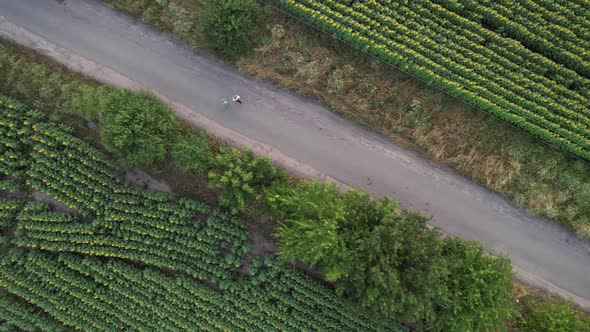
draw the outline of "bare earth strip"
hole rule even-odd
[[[135,89],[149,89],[171,104],[179,117],[207,130],[212,134],[239,146],[248,148],[299,175],[335,181],[343,187],[355,187],[379,195],[388,195],[400,201],[402,207],[433,216],[432,225],[440,227],[446,233],[480,241],[494,253],[508,253],[522,282],[570,297],[584,308],[590,309],[590,241],[581,240],[563,227],[543,219],[528,216],[499,195],[492,193],[445,168],[435,165],[369,131],[334,114],[315,102],[237,73],[230,67],[202,54],[197,53],[167,34],[155,31],[142,23],[105,7],[97,0],[80,0],[72,2],[23,0],[0,0],[0,34],[49,56],[73,69],[110,84]],[[237,93],[242,96],[245,104],[224,109],[221,100]]]

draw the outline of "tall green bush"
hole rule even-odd
[[[161,160],[165,157],[171,142],[177,129],[177,125],[174,115],[168,106],[156,97],[147,92],[133,92],[121,89],[113,91],[105,103],[104,110],[99,116],[101,140],[104,147],[109,151],[114,153],[130,166],[150,163]]]
[[[273,166],[269,159],[256,157],[250,150],[241,151],[234,149],[222,148],[220,152],[212,159],[211,165],[212,169],[209,173],[209,185],[213,188],[217,188],[222,189],[219,199],[219,205],[229,208],[232,213],[236,214],[245,209],[247,203],[255,200],[262,196],[263,190],[276,180],[283,176],[283,173]]]
[[[269,208],[286,222],[278,226],[275,234],[280,244],[280,255],[283,259],[293,261],[298,260],[310,265],[321,262],[324,274],[328,280],[333,281],[337,280],[343,272],[343,260],[340,255],[344,253],[345,247],[344,240],[336,228],[346,219],[345,206],[338,196],[338,189],[333,185],[326,185],[317,181],[305,183],[299,188],[287,185],[279,185],[272,188],[266,193],[266,202]]]
[[[571,302],[547,298],[540,298],[536,296],[526,296],[521,299],[521,316],[517,321],[517,326],[521,331],[532,332],[556,332],[567,331],[590,332],[590,320],[584,318],[580,312],[576,311]]]
[[[172,147],[172,157],[183,169],[191,171],[203,172],[207,169],[211,156],[211,152],[205,136],[198,134],[191,134],[189,135],[183,135],[179,137]]]
[[[486,253],[482,245],[474,241],[466,241],[453,236],[443,241],[443,251],[447,262],[448,272],[446,283],[448,290],[448,294],[436,309],[435,318],[430,327],[433,331],[498,331],[504,329],[504,321],[498,317],[508,317],[516,313],[512,291],[512,268],[510,260],[505,256],[492,256]]]
[[[85,84],[79,84],[71,94],[70,107],[71,108],[70,112],[80,114],[87,119],[97,119],[105,109],[105,105],[109,98],[112,91],[113,90],[105,86],[93,86]]]
[[[446,283],[448,271],[442,252],[442,244],[439,239],[440,233],[427,227],[425,218],[416,214],[400,213],[391,218],[385,219],[369,228],[352,236],[347,256],[349,269],[337,283],[337,291],[358,302],[363,306],[383,316],[414,324],[421,325],[434,319],[435,308],[442,298],[448,297]]]
[[[202,31],[209,46],[220,56],[228,60],[234,60],[247,53],[253,48],[258,24],[263,21],[264,12],[261,6],[254,0],[206,0],[203,5],[203,10],[200,18]]]

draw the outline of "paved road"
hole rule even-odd
[[[348,185],[400,200],[402,206],[433,216],[432,223],[449,233],[481,241],[490,251],[509,253],[521,278],[526,282],[571,296],[586,308],[590,307],[590,243],[576,238],[572,233],[553,223],[526,215],[501,197],[444,168],[437,166],[338,116],[315,102],[243,75],[206,55],[198,54],[168,35],[155,31],[133,19],[105,7],[97,0],[58,1],[22,0],[0,0],[0,33],[51,56],[64,63],[104,81],[134,87],[141,86],[156,92],[174,103],[179,115],[211,130],[221,136],[270,156],[282,164],[302,173],[330,177]],[[230,98],[232,94],[240,94],[245,104],[223,109],[221,98]]]

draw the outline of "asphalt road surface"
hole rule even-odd
[[[136,20],[106,7],[98,0],[0,0],[0,34],[44,53],[69,66],[106,82],[122,86],[150,89],[173,103],[179,116],[209,130],[214,134],[267,155],[290,170],[304,174],[334,179],[347,185],[399,200],[402,206],[434,217],[430,223],[451,234],[480,241],[493,253],[508,253],[522,281],[573,297],[582,307],[590,308],[590,242],[578,239],[574,234],[553,222],[528,216],[503,198],[443,167],[437,166],[373,133],[336,115],[318,103],[239,73],[234,69],[204,54],[196,53],[170,35],[156,31]],[[235,94],[241,95],[244,104],[231,104],[224,109],[222,99],[229,99]]]

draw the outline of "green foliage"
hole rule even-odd
[[[176,35],[185,40],[190,39],[192,34],[194,34],[195,26],[189,10],[178,4],[171,2],[166,6],[165,17],[170,23],[173,31]]]
[[[183,168],[190,171],[204,172],[207,168],[212,157],[208,142],[205,136],[200,134],[189,134],[180,136],[178,138],[172,147],[171,153],[174,160]]]
[[[258,158],[250,151],[241,151],[231,148],[232,149],[223,148],[212,160],[211,165],[212,169],[209,173],[209,185],[213,188],[219,188],[223,190],[219,198],[219,204],[230,209],[233,214],[237,213],[244,210],[247,202],[254,201],[260,197],[264,188],[268,187],[272,182],[283,176],[283,173],[276,169],[267,158]]]
[[[308,264],[313,265],[321,261],[323,266],[323,270],[327,280],[333,281],[340,277],[342,267],[338,263],[335,259],[342,253],[345,246],[341,238],[337,232],[337,224],[332,220],[328,219],[320,220],[299,218],[301,219],[289,221],[289,225],[281,225],[276,232],[276,236],[281,244],[281,257],[288,261],[292,261],[299,260]]]
[[[156,97],[147,92],[133,92],[126,90],[115,90],[109,97],[105,104],[104,111],[99,118],[100,124],[101,141],[105,148],[118,156],[129,165],[147,164],[163,159],[167,153],[170,142],[174,136],[177,126],[175,118],[170,108]]]
[[[374,201],[369,194],[353,190],[341,195],[334,185],[312,182],[295,188],[284,186],[274,186],[267,191],[266,200],[268,209],[282,218],[284,223],[277,229],[281,258],[294,261],[299,260],[309,264],[320,263],[325,278],[335,282],[337,292],[358,303],[368,310],[383,316],[438,331],[455,331],[486,330],[501,327],[505,318],[513,312],[511,300],[511,265],[507,258],[486,255],[481,245],[456,239],[443,240],[439,231],[428,227],[426,223],[428,219],[417,214],[398,210],[396,203],[387,198]]]
[[[4,180],[0,180],[0,190],[3,190],[9,192],[19,192],[22,190],[22,186],[20,182],[18,180],[14,179],[2,179]]]
[[[43,65],[23,59],[23,56],[15,52],[5,44],[0,43],[0,90],[2,93],[12,95],[30,103],[40,106],[54,106],[60,94],[61,85],[65,84],[64,78],[50,73]]]
[[[358,302],[363,306],[374,312],[406,322],[421,324],[424,320],[428,321],[434,318],[434,308],[437,301],[446,296],[445,279],[448,273],[441,251],[440,233],[425,226],[427,219],[416,214],[394,212],[382,219],[371,218],[372,209],[368,204],[364,210],[356,215],[362,219],[372,219],[377,222],[367,225],[366,231],[358,230],[345,236],[353,236],[345,241],[354,245],[349,247],[348,264],[349,269],[337,283],[337,291]]]
[[[26,252],[12,252],[0,261],[0,274],[2,285],[7,291],[35,304],[55,319],[77,330],[90,331],[135,330],[139,328],[160,331],[311,331],[382,331],[386,325],[386,331],[402,331],[394,323],[385,321],[380,324],[344,305],[331,290],[294,269],[268,257],[254,259],[247,275],[236,281],[227,281],[225,292],[219,292],[196,279],[181,272],[173,276],[150,266],[140,268],[128,261],[107,257],[100,259],[91,256],[62,253],[52,255],[33,249]],[[9,308],[8,313],[17,313],[20,317],[9,317],[18,325],[29,322],[49,331],[62,330],[54,322],[33,314],[28,314],[19,308]]]
[[[504,321],[498,317],[507,318],[516,312],[511,291],[512,287],[512,268],[510,260],[504,256],[493,256],[486,254],[481,244],[474,241],[466,241],[452,236],[443,242],[443,252],[448,264],[448,279],[446,283],[448,290],[448,294],[437,308],[435,318],[431,324],[430,329],[438,331],[496,331],[504,329]]]
[[[344,222],[340,227],[350,239],[347,240],[352,240],[352,237],[358,237],[369,228],[374,227],[399,215],[398,204],[390,199],[386,198],[374,200],[369,194],[355,190],[351,190],[340,198],[343,202],[346,208],[347,217],[345,218]]]
[[[256,35],[257,25],[264,20],[263,11],[255,0],[206,0],[203,5],[203,11],[200,17],[201,23],[201,28],[209,45],[217,54],[226,59],[230,60],[234,60],[247,53],[253,48]]]
[[[429,116],[424,110],[421,103],[419,99],[413,99],[408,107],[408,108],[404,114],[404,125],[412,127],[419,127],[426,128],[429,123]]]
[[[302,187],[296,189],[287,185],[280,185],[272,187],[266,194],[266,203],[271,211],[281,217],[285,221],[276,229],[276,236],[280,244],[280,254],[283,259],[294,261],[299,260],[311,265],[321,262],[323,272],[327,279],[333,281],[339,278],[343,269],[341,265],[345,246],[343,239],[337,229],[338,225],[344,221],[346,217],[345,208],[338,196],[337,188],[333,185],[327,185],[317,181],[302,184]]]
[[[23,136],[30,135],[32,131],[31,126],[32,118],[37,117],[42,117],[42,115],[34,111],[29,112],[25,110],[24,105],[12,99],[0,95],[0,182],[1,180],[0,188],[7,191],[16,192],[21,191],[20,182],[25,176],[26,170],[29,163],[28,147]]]
[[[0,198],[0,231],[5,228],[11,227],[13,222],[14,222],[17,214],[19,212],[21,203],[17,199],[4,198]]]
[[[109,100],[112,89],[102,86],[95,86],[84,84],[76,86],[74,93],[73,91],[71,95],[70,108],[69,113],[76,113],[81,115],[87,119],[96,119],[103,113],[106,108],[106,104]]]
[[[522,316],[517,320],[517,325],[521,331],[532,332],[556,332],[567,331],[590,332],[590,320],[584,318],[582,313],[576,310],[571,302],[560,300],[545,298],[540,298],[533,296],[521,297],[521,312]]]
[[[266,194],[266,199],[267,205],[270,211],[282,218],[288,220],[298,217],[316,219],[331,219],[340,222],[345,218],[344,204],[340,198],[337,187],[333,184],[328,184],[318,181],[303,182],[297,187],[281,184],[271,187]]]
[[[434,309],[439,301],[447,296],[446,279],[448,272],[441,250],[442,244],[439,239],[440,233],[427,227],[425,218],[415,214],[401,213],[372,225],[364,232],[354,234],[354,245],[349,247],[347,264],[350,268],[337,284],[337,291],[348,296],[370,310],[386,317],[394,317],[402,321],[417,324],[434,319]]]
[[[435,299],[444,295],[444,280],[446,273],[444,262],[441,258],[441,244],[438,239],[439,233],[426,227],[426,218],[413,214],[399,213],[394,202],[388,199],[373,201],[370,195],[352,190],[341,197],[335,185],[313,182],[294,189],[276,187],[267,192],[267,204],[270,210],[285,220],[277,233],[283,258],[302,261],[312,264],[319,261],[322,265],[322,271],[327,279],[336,282],[338,292],[358,302],[370,310],[388,317],[400,318],[404,321],[416,322],[433,313]]]

